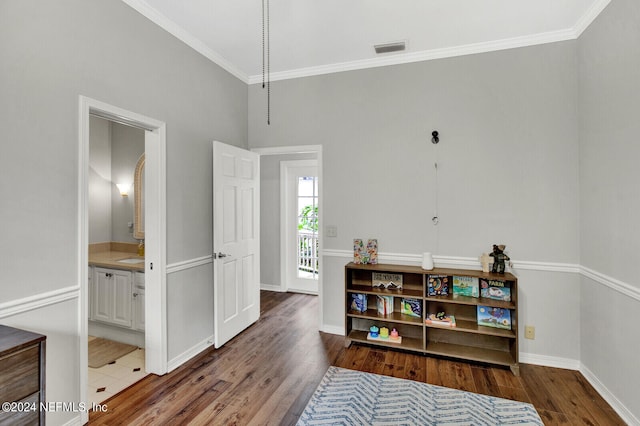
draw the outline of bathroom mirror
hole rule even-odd
[[[135,168],[134,183],[134,231],[133,235],[135,239],[145,239],[144,226],[145,211],[144,192],[144,176],[145,154],[143,153],[140,157]]]

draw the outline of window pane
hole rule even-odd
[[[314,196],[314,182],[316,180],[312,177],[298,177],[298,196]]]

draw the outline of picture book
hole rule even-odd
[[[377,309],[379,315],[386,315],[390,314],[394,312],[394,300],[393,296],[385,296],[377,295]]]
[[[511,293],[509,285],[504,281],[500,280],[496,280],[480,279],[480,295],[481,297],[504,301],[511,301]]]
[[[351,294],[351,301],[350,308],[352,311],[356,311],[361,313],[367,311],[367,307],[368,303],[367,295],[365,294],[353,293],[355,294]]]
[[[401,298],[401,313],[407,315],[415,317],[422,317],[422,304],[421,300],[412,298]]]
[[[389,289],[389,290],[402,289],[403,287],[403,274],[386,273],[374,272],[372,274],[372,285],[374,288]]]
[[[449,295],[449,277],[445,275],[429,275],[428,280],[428,296],[432,296]]]
[[[511,317],[510,310],[507,309],[477,305],[477,321],[478,325],[511,330]]]
[[[479,297],[479,280],[477,277],[459,276],[453,276],[453,296],[457,295],[471,297]]]
[[[447,315],[443,313],[445,312],[441,312],[436,314],[429,314],[425,320],[425,324],[444,327],[456,327],[456,321],[454,315]]]

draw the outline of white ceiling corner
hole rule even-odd
[[[604,9],[611,0],[460,0],[351,0],[347,2],[340,0],[270,0],[270,81],[450,57],[576,39]],[[251,84],[262,82],[262,1],[230,0],[190,0],[186,2],[171,0],[122,0],[129,6],[244,82]],[[376,56],[373,45],[399,40],[407,40],[407,51]]]

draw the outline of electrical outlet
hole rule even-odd
[[[528,339],[534,340],[535,338],[535,327],[533,326],[525,326],[524,337]]]

